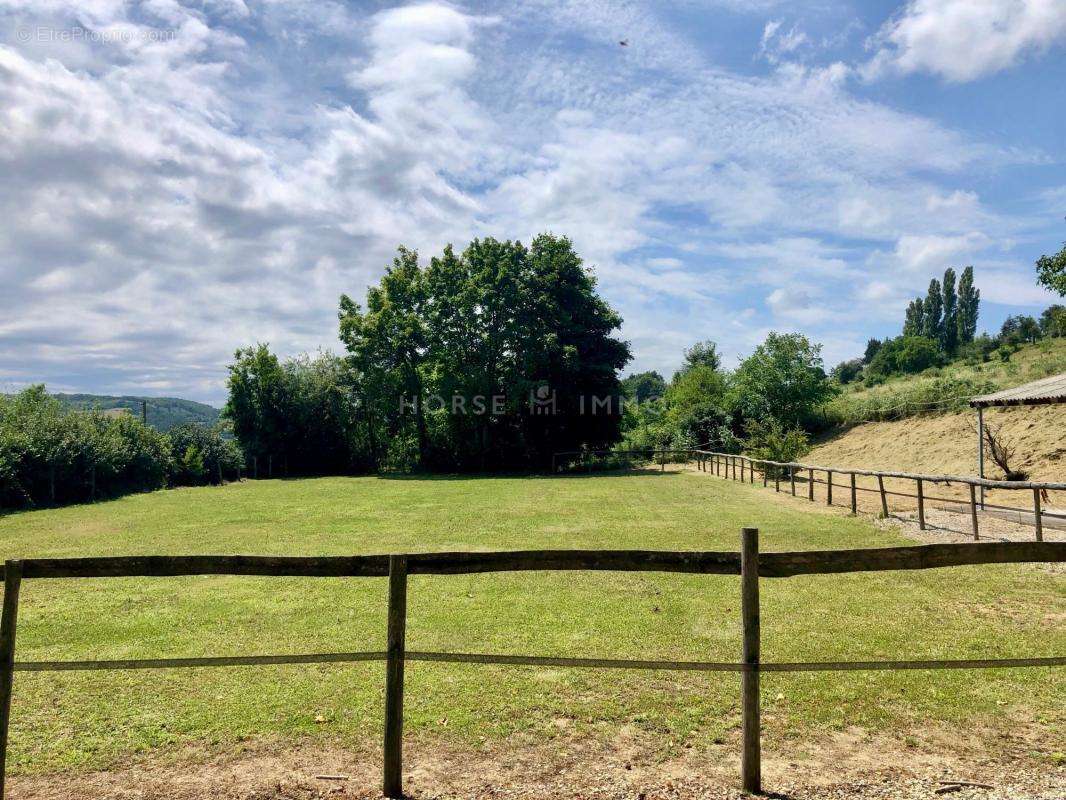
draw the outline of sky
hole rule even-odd
[[[980,328],[995,331],[1007,315],[1038,312],[1057,299],[1035,284],[1033,262],[1066,241],[1066,0],[659,0],[534,0],[522,3],[344,3],[331,0],[81,0],[0,0],[0,392],[43,381],[54,391],[172,395],[221,404],[227,367],[237,347],[265,341],[282,356],[339,347],[336,314],[341,292],[361,299],[402,243],[428,257],[477,236],[527,241],[541,230],[569,236],[597,277],[600,291],[620,313],[635,357],[627,372],[654,368],[669,376],[693,341],[714,339],[731,368],[772,330],[801,332],[823,345],[827,366],[861,353],[868,337],[898,334],[905,306],[947,267],[973,265],[982,297]]]

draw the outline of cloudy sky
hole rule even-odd
[[[571,236],[623,317],[638,369],[673,370],[684,347],[703,337],[717,340],[731,366],[770,330],[801,330],[824,344],[829,363],[857,354],[868,336],[897,333],[905,303],[946,267],[974,264],[984,301],[980,326],[995,329],[1007,314],[1037,312],[1054,299],[1034,284],[1033,261],[1066,240],[1066,0],[676,0],[642,4],[620,0],[536,0],[524,3],[355,4],[317,0],[0,1],[0,391],[43,380],[54,390],[178,395],[218,403],[224,398],[225,365],[235,347],[263,340],[283,354],[337,346],[335,314],[340,292],[361,296],[401,242],[429,256],[444,244],[486,235],[526,240],[544,229]]]

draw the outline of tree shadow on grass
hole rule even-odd
[[[668,477],[681,475],[680,471],[662,471],[658,468],[633,468],[631,469],[610,470],[587,472],[571,472],[554,474],[527,472],[469,473],[379,473],[372,476],[385,480],[416,481],[463,481],[503,479],[560,480],[581,480],[595,478],[629,479],[636,477]]]

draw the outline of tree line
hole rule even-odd
[[[668,382],[656,371],[630,375],[622,384],[631,402],[627,407],[620,450],[686,449],[697,448],[737,453],[743,451],[759,458],[787,461],[799,457],[809,449],[809,434],[825,426],[821,410],[837,391],[824,370],[820,347],[801,334],[772,332],[735,370],[724,370],[714,342],[702,342],[685,351],[682,366]]]
[[[1066,308],[1058,304],[1051,305],[1037,318],[1027,315],[1017,315],[1006,318],[997,334],[976,334],[981,292],[975,287],[973,267],[967,266],[956,284],[956,272],[951,267],[944,272],[943,281],[932,278],[926,296],[913,299],[907,307],[901,334],[881,340],[871,337],[861,357],[844,361],[833,368],[831,375],[840,385],[862,380],[866,386],[878,385],[891,376],[913,374],[960,359],[972,364],[998,359],[1008,361],[1021,345],[1044,338],[1066,336]]]
[[[229,399],[224,410],[248,459],[270,475],[389,470],[497,471],[539,469],[549,464],[554,451],[607,447],[619,440],[622,415],[619,372],[631,358],[629,345],[615,336],[622,319],[597,293],[595,278],[566,238],[542,233],[527,246],[519,242],[477,238],[459,253],[449,245],[423,265],[417,252],[402,247],[378,284],[369,288],[363,305],[344,295],[339,304],[339,333],[346,355],[321,354],[312,359],[280,361],[265,345],[241,349],[230,367]]]
[[[224,436],[221,428],[189,423],[178,425],[163,433],[143,424],[139,418],[128,413],[106,414],[97,409],[85,411],[68,408],[39,384],[10,397],[0,396],[0,508],[25,508],[89,501],[171,486],[216,483],[236,477],[243,460],[235,441]]]

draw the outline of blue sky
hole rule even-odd
[[[860,352],[867,337],[896,334],[906,302],[949,266],[974,265],[983,300],[980,327],[995,330],[1007,314],[1037,313],[1056,299],[1035,285],[1033,261],[1066,241],[1066,0],[912,0],[908,2],[682,0],[654,3],[548,0],[517,4],[289,2],[0,0],[0,390],[42,380],[55,390],[178,395],[218,403],[224,398],[225,365],[236,347],[263,340],[283,354],[336,348],[336,306],[341,291],[360,297],[402,243],[430,256],[445,244],[488,235],[526,240],[543,229],[571,236],[623,318],[638,369],[674,370],[683,348],[704,337],[717,341],[731,367],[771,330],[798,330],[821,342],[829,365]]]

